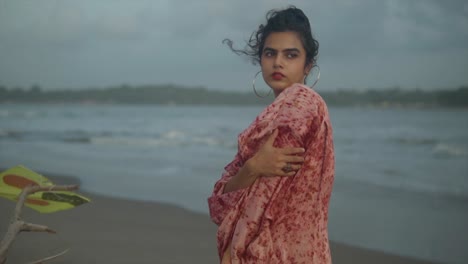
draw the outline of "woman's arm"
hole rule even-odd
[[[304,152],[304,148],[274,148],[273,144],[278,133],[276,129],[269,137],[252,158],[242,164],[239,153],[230,164],[225,167],[226,171],[220,180],[216,182],[213,193],[208,199],[209,208],[211,219],[219,226],[226,216],[236,205],[244,194],[247,188],[253,184],[258,177],[263,176],[291,176],[295,175],[297,170],[301,169],[301,163],[305,160],[302,156]],[[287,173],[282,170],[286,165],[286,163],[291,163],[291,167],[293,171]]]
[[[224,188],[223,193],[226,193],[246,188],[252,185],[258,177],[259,175],[255,173],[252,169],[250,165],[251,160],[248,160],[239,170],[236,175],[235,175],[226,183]]]
[[[297,171],[301,168],[301,164],[305,159],[301,156],[296,156],[303,154],[305,150],[302,148],[275,148],[273,145],[278,133],[278,129],[275,129],[265,142],[253,157],[246,161],[244,165],[239,170],[230,180],[228,180],[224,188],[223,193],[226,193],[249,187],[253,184],[258,177],[263,176],[294,176]],[[283,168],[290,162],[292,171],[288,172],[283,171]]]

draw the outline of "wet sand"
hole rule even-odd
[[[28,208],[23,209],[22,218],[28,222],[46,225],[58,232],[58,234],[34,233],[22,233],[18,236],[9,253],[7,263],[26,263],[56,254],[68,248],[70,252],[46,263],[65,263],[69,264],[98,263],[218,263],[215,237],[216,233],[216,226],[212,223],[207,215],[186,210],[177,206],[161,203],[128,200],[108,197],[89,193],[78,192],[92,199],[92,202],[70,210],[49,214],[40,214]],[[358,263],[400,264],[413,263],[430,263],[376,251],[359,248],[339,243],[331,242],[333,264]],[[15,206],[13,202],[0,198],[0,236],[4,235]],[[48,176],[55,183],[68,184],[80,182],[72,177]]]

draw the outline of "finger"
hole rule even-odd
[[[271,134],[268,139],[267,138],[266,144],[270,145],[274,145],[273,144],[278,134],[278,129],[275,129]]]
[[[295,171],[301,170],[299,169],[303,166],[300,164],[290,164],[291,170],[292,171],[297,172]],[[281,170],[284,172],[284,171],[282,168]],[[289,171],[285,172],[288,173],[289,173]],[[283,168],[285,168],[284,166]]]
[[[296,174],[301,168],[302,166],[299,164],[290,164],[291,170],[292,171],[284,171],[284,169],[286,166],[286,165],[281,168],[278,169],[276,173],[276,175],[281,176],[292,176]]]
[[[280,174],[277,175],[284,177],[288,177],[296,175],[297,171],[295,171],[287,172],[287,173],[283,171],[282,170]]]
[[[295,173],[300,170],[302,166],[299,164],[295,164],[291,165],[291,167],[294,173],[295,171]]]
[[[299,154],[301,154],[305,152],[305,149],[303,148],[281,148],[281,153],[288,155]]]
[[[283,170],[284,166],[282,167],[277,167],[274,171],[274,175],[277,176],[287,176],[288,172],[286,172]]]
[[[300,170],[302,166],[298,164],[294,165],[291,165],[292,171],[286,173],[286,176],[292,176],[296,175],[299,170]]]
[[[284,170],[280,169],[275,173],[276,176],[280,176],[282,177],[287,176],[292,172],[287,172],[289,173],[282,171]]]
[[[303,163],[305,159],[303,158],[305,157],[300,156],[296,156],[290,155],[292,156],[287,155],[289,156],[285,156],[284,159],[285,162],[294,163]]]

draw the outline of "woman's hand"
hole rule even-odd
[[[273,144],[278,134],[278,130],[276,128],[273,132],[253,157],[248,160],[239,170],[236,175],[231,178],[226,184],[222,193],[226,193],[245,188],[253,184],[256,179],[261,176],[271,177],[272,176],[294,176],[301,166],[304,161],[304,157],[302,156],[305,150],[302,148],[275,148]]]
[[[293,176],[300,169],[305,158],[301,155],[306,151],[302,148],[296,148],[292,147],[284,148],[275,148],[273,145],[278,133],[278,129],[275,129],[266,141],[260,148],[254,156],[246,162],[249,171],[256,176]]]

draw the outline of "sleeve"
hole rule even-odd
[[[234,208],[242,196],[245,192],[247,188],[237,190],[232,192],[224,193],[224,188],[226,184],[238,171],[243,164],[239,154],[237,154],[232,162],[227,165],[223,174],[220,180],[215,183],[214,188],[212,195],[208,199],[208,204],[209,208],[210,216],[213,222],[219,226],[230,211],[234,209]]]
[[[295,194],[293,200],[289,200],[298,211],[303,210],[301,201],[310,201],[314,195],[320,195],[321,191],[329,192],[324,189],[333,183],[333,173],[326,173],[326,169],[331,169],[332,161],[331,156],[333,152],[327,138],[331,136],[327,122],[328,117],[328,113],[326,105],[323,99],[317,94],[313,92],[303,92],[297,93],[289,95],[293,96],[287,101],[291,104],[286,104],[280,109],[277,121],[289,129],[282,134],[287,139],[280,142],[279,147],[289,146],[296,142],[305,148],[304,161],[300,170],[296,173],[290,190]],[[296,134],[296,136],[291,135]]]
[[[319,95],[308,88],[300,86],[296,86],[287,89],[284,93],[284,100],[279,108],[278,113],[272,124],[272,129],[277,128],[280,130],[280,139],[277,145],[279,147],[293,146],[298,147],[300,146],[306,148],[306,151],[317,136],[324,120],[324,101]]]
[[[287,94],[288,98],[278,111],[273,128],[279,127],[279,133],[274,145],[278,147],[296,147],[300,146],[305,148],[304,159],[302,166],[293,177],[282,178],[284,185],[280,187],[274,197],[275,201],[265,213],[269,219],[280,219],[294,226],[302,226],[306,224],[303,220],[308,217],[312,209],[320,205],[314,202],[320,193],[324,163],[325,138],[327,133],[326,128],[327,115],[325,102],[318,94],[302,89],[296,89]]]

